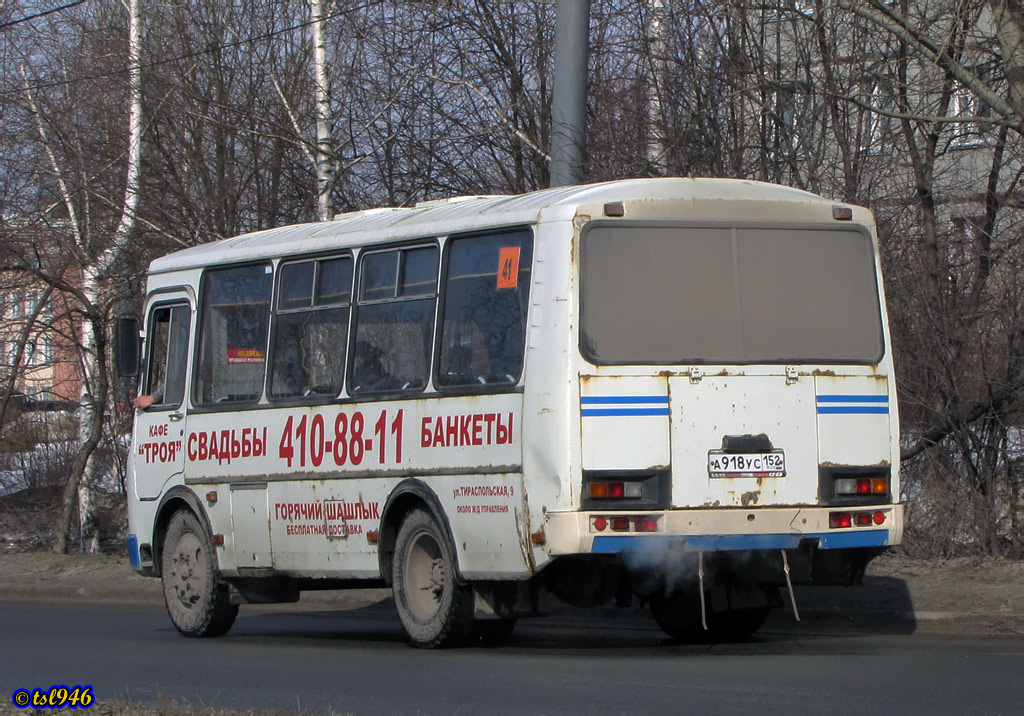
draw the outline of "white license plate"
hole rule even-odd
[[[785,477],[785,459],[783,450],[761,453],[726,453],[718,451],[708,451],[708,473],[711,478],[746,477]]]

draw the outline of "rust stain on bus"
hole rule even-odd
[[[532,572],[536,572],[536,562],[533,552],[532,545],[531,524],[530,520],[528,495],[525,486],[525,481],[521,481],[520,488],[520,507],[514,508],[515,528],[520,549],[526,563]]]

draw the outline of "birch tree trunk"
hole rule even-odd
[[[337,162],[334,156],[331,125],[332,121],[329,78],[327,70],[325,39],[325,30],[326,20],[323,0],[311,0],[312,27],[316,116],[316,141],[315,164],[317,195],[317,212],[319,221],[328,221],[334,218],[334,209],[331,194],[337,173]]]
[[[648,129],[646,153],[651,175],[662,176],[667,172],[665,125],[662,98],[667,72],[664,18],[666,10],[664,0],[650,0],[648,30],[649,73],[647,80],[647,115]]]
[[[96,448],[100,441],[109,391],[106,354],[106,334],[110,307],[116,303],[125,281],[114,275],[120,257],[134,228],[139,195],[142,119],[141,31],[141,0],[127,0],[129,19],[128,63],[129,67],[129,126],[125,192],[120,220],[106,249],[83,267],[82,299],[85,306],[85,319],[81,336],[82,371],[83,377],[81,398],[82,410],[79,433],[80,447],[62,497],[61,515],[53,548],[55,552],[66,552],[73,519],[73,508],[76,496],[80,518],[80,545],[83,552],[94,552],[98,546],[95,510],[95,489],[100,470]],[[83,253],[87,253],[88,247],[82,244]]]

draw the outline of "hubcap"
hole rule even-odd
[[[438,613],[449,579],[440,547],[431,534],[422,532],[414,537],[406,554],[404,569],[406,597],[409,609],[419,621],[428,621]]]
[[[179,540],[172,555],[170,582],[173,594],[182,605],[190,609],[200,602],[205,591],[206,579],[205,559],[201,542],[195,535],[186,532]]]

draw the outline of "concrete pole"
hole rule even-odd
[[[550,186],[555,187],[580,183],[583,179],[582,165],[585,145],[586,102],[590,0],[557,0],[556,12],[555,59],[552,116]]]

